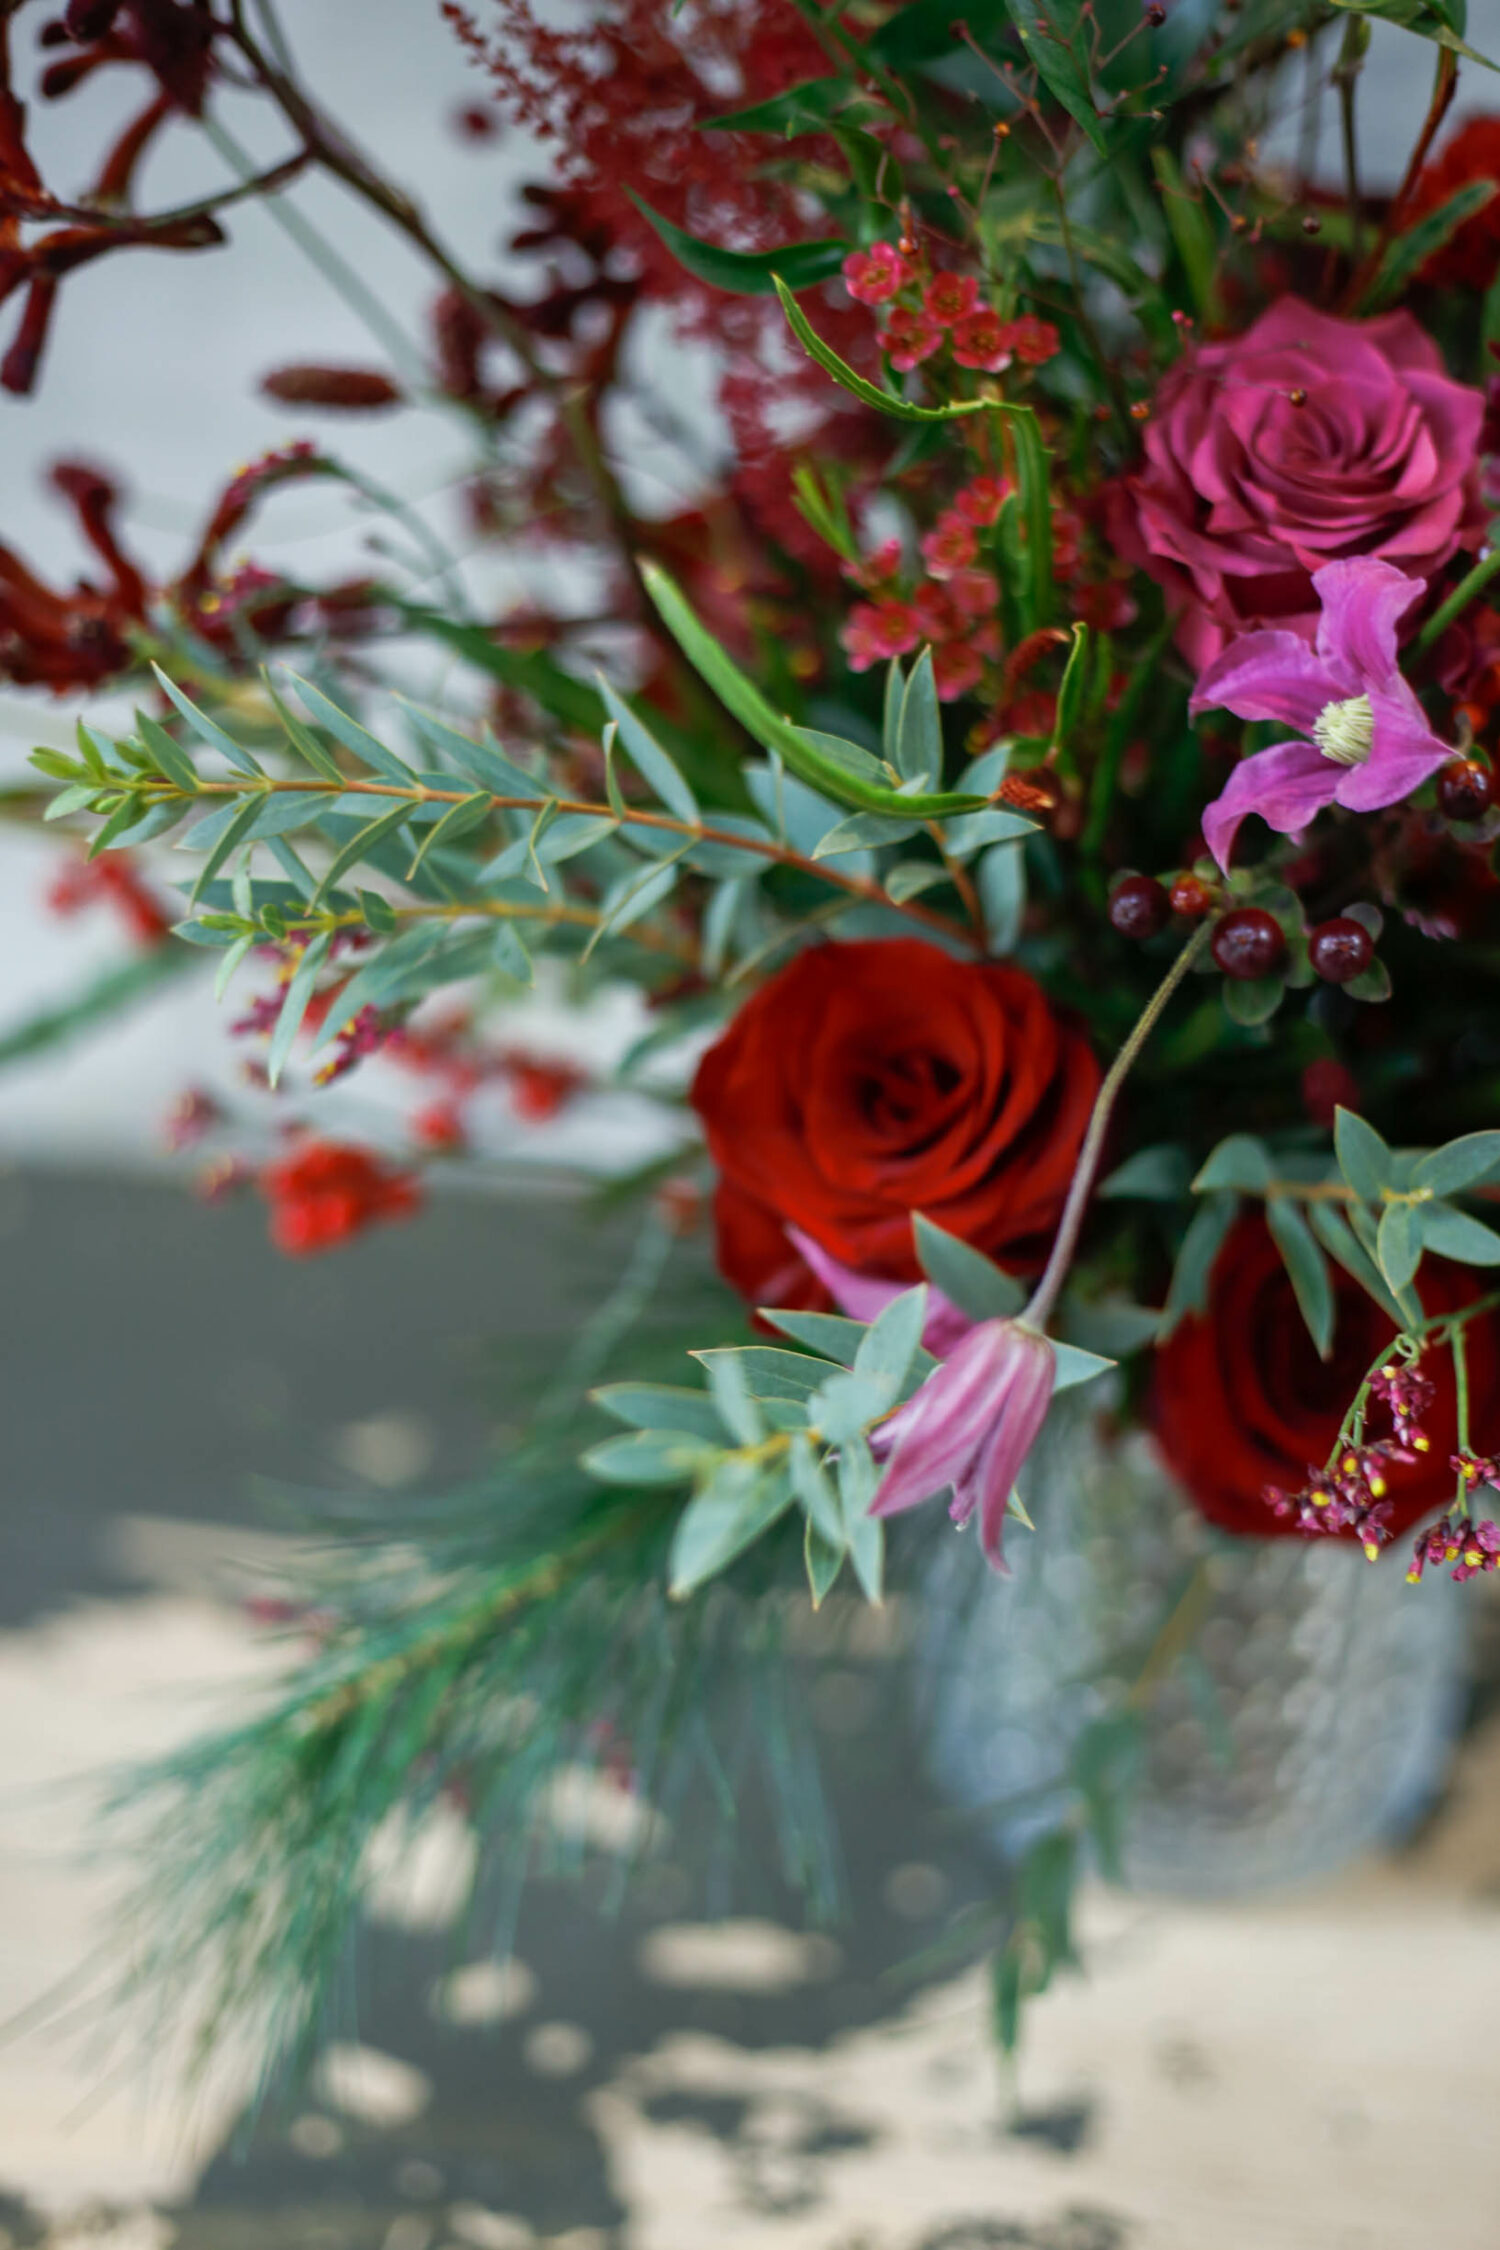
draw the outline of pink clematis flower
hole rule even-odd
[[[881,1517],[919,1505],[951,1486],[953,1519],[962,1525],[978,1510],[982,1548],[992,1567],[1002,1571],[1003,1524],[1016,1478],[1045,1420],[1054,1387],[1057,1357],[1047,1337],[1011,1318],[974,1322],[940,1290],[929,1283],[922,1343],[944,1362],[871,1436],[872,1449],[887,1465],[868,1512]],[[787,1227],[789,1238],[847,1316],[870,1324],[909,1284],[853,1272],[799,1229]]]
[[[1383,808],[1409,795],[1454,755],[1435,735],[1397,663],[1397,623],[1423,592],[1423,583],[1370,556],[1327,564],[1311,578],[1322,605],[1314,649],[1288,629],[1264,630],[1244,635],[1208,664],[1199,679],[1190,706],[1192,713],[1223,706],[1245,720],[1279,722],[1297,730],[1299,739],[1283,741],[1242,761],[1203,818],[1203,835],[1214,858],[1227,870],[1237,826],[1252,811],[1282,834],[1296,834],[1331,802],[1362,812]]]
[[[954,1522],[964,1523],[978,1511],[981,1548],[992,1567],[1003,1570],[1002,1543],[1005,1516],[1016,1479],[1043,1425],[1052,1397],[1057,1363],[1047,1337],[1015,1320],[990,1319],[975,1326],[907,1403],[890,1416],[879,1436],[890,1455],[868,1513],[881,1518],[919,1505],[951,1485]]]

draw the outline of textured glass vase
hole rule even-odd
[[[1058,1785],[1081,1728],[1135,1687],[1144,1738],[1125,1831],[1125,1874],[1136,1887],[1199,1896],[1251,1891],[1324,1873],[1409,1829],[1432,1802],[1444,1778],[1466,1697],[1463,1591],[1441,1573],[1408,1586],[1400,1547],[1373,1564],[1344,1542],[1236,1541],[1210,1531],[1177,1494],[1150,1440],[1139,1431],[1111,1432],[1097,1406],[1060,1401],[1024,1479],[1034,1531],[1008,1526],[1009,1581],[991,1577],[970,1538],[940,1536],[928,1575],[922,1658],[931,1769],[942,1791],[976,1818],[1006,1857],[1054,1822],[1064,1800]]]

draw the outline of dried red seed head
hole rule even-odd
[[[375,370],[298,363],[274,370],[262,379],[261,390],[282,403],[316,406],[344,411],[376,411],[400,403],[402,393],[389,378]]]
[[[1215,929],[1211,943],[1213,959],[1226,976],[1238,980],[1250,981],[1271,975],[1284,961],[1287,949],[1286,938],[1278,922],[1262,908],[1240,908],[1224,916]]]
[[[1135,941],[1144,941],[1158,934],[1171,918],[1171,907],[1167,892],[1158,881],[1143,875],[1128,876],[1117,885],[1111,896],[1108,911],[1110,923],[1117,932]]]
[[[1495,778],[1490,769],[1476,758],[1454,759],[1440,771],[1437,781],[1437,796],[1440,809],[1448,819],[1459,822],[1470,822],[1482,819],[1495,800]]]
[[[1309,952],[1313,969],[1322,980],[1342,986],[1362,974],[1369,967],[1374,955],[1374,943],[1369,931],[1359,922],[1349,917],[1336,917],[1318,926],[1309,937]]]

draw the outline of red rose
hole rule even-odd
[[[961,962],[919,939],[821,945],[800,955],[755,994],[700,1064],[691,1094],[721,1176],[715,1205],[720,1269],[749,1299],[763,1303],[827,1303],[785,1231],[794,1226],[851,1269],[906,1280],[919,1278],[909,1216],[916,1210],[1013,1267],[1036,1263],[1060,1212],[1098,1085],[1100,1072],[1081,1031],[1057,1015],[1030,976],[1002,964]]]
[[[1394,1326],[1355,1282],[1334,1269],[1337,1317],[1331,1358],[1321,1362],[1303,1322],[1282,1257],[1258,1213],[1236,1221],[1215,1264],[1206,1314],[1184,1319],[1158,1354],[1149,1416],[1166,1460],[1204,1516],[1233,1534],[1297,1537],[1295,1523],[1277,1515],[1261,1495],[1268,1484],[1295,1492],[1326,1462],[1355,1391]],[[1458,1442],[1451,1356],[1445,1348],[1425,1355],[1421,1370],[1437,1383],[1437,1399],[1421,1419],[1432,1448],[1418,1463],[1387,1465],[1392,1533],[1398,1537],[1430,1511],[1452,1500],[1456,1480],[1449,1460]],[[1492,1317],[1468,1329],[1468,1358],[1477,1450],[1500,1446],[1500,1334]],[[1420,1269],[1419,1292],[1429,1314],[1455,1308],[1477,1294],[1473,1271],[1429,1258]],[[1371,1410],[1369,1435],[1388,1435],[1389,1419],[1377,1404]]]

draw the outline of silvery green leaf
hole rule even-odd
[[[462,799],[446,808],[440,818],[429,827],[408,870],[408,879],[415,874],[433,847],[446,847],[481,824],[491,813],[491,801],[487,792],[481,792]]]
[[[194,884],[189,903],[196,904],[213,877],[240,845],[249,839],[263,806],[258,793],[237,806],[217,834]]]
[[[827,1540],[809,1515],[805,1528],[804,1559],[813,1610],[818,1610],[840,1574],[847,1549],[842,1537],[836,1545]]]
[[[1380,1275],[1372,1259],[1356,1238],[1342,1212],[1328,1202],[1318,1199],[1307,1203],[1307,1216],[1313,1231],[1330,1255],[1388,1314],[1397,1327],[1405,1326],[1405,1317]]]
[[[1206,1305],[1212,1270],[1238,1210],[1238,1198],[1232,1191],[1209,1194],[1196,1212],[1183,1238],[1174,1269],[1159,1334],[1163,1341],[1186,1313],[1201,1313]]]
[[[276,1087],[313,994],[318,974],[330,950],[331,936],[324,932],[305,947],[288,987],[271,1039],[267,1059],[267,1078],[272,1089]]]
[[[1163,1317],[1160,1309],[1138,1305],[1125,1299],[1108,1297],[1085,1302],[1071,1297],[1064,1300],[1062,1324],[1068,1341],[1089,1351],[1106,1354],[1113,1358],[1125,1357],[1155,1341]]]
[[[1413,1169],[1412,1186],[1430,1188],[1436,1196],[1446,1197],[1478,1184],[1500,1168],[1500,1131],[1488,1130],[1467,1134],[1423,1156]]]
[[[956,786],[960,791],[993,796],[1005,778],[1015,745],[1007,740],[993,745],[970,763],[965,769]]]
[[[556,794],[551,784],[543,774],[534,773],[509,758],[491,739],[476,740],[452,727],[431,712],[401,696],[396,698],[408,719],[431,746],[446,754],[459,771],[476,786],[500,797],[540,798]]]
[[[816,860],[897,845],[920,832],[920,823],[894,819],[883,814],[857,812],[840,821],[819,840],[811,855]]]
[[[1218,1144],[1191,1183],[1194,1193],[1201,1194],[1228,1189],[1262,1195],[1272,1182],[1274,1173],[1269,1151],[1259,1139],[1247,1134],[1234,1134]]]
[[[322,691],[299,675],[287,669],[284,673],[312,717],[321,724],[367,765],[388,779],[408,787],[414,780],[410,768],[348,713],[332,702]]]
[[[880,1472],[864,1439],[857,1436],[842,1446],[838,1460],[838,1479],[844,1531],[851,1560],[863,1592],[871,1603],[878,1604],[882,1600],[883,1580],[884,1524],[867,1513],[880,1481]]]
[[[1159,1143],[1139,1150],[1107,1177],[1094,1191],[1097,1199],[1128,1199],[1178,1201],[1188,1194],[1191,1184],[1191,1161],[1186,1147],[1179,1143]]]
[[[845,1542],[841,1509],[838,1495],[809,1439],[804,1433],[793,1437],[788,1456],[789,1470],[795,1492],[809,1519],[827,1543],[842,1552]]]
[[[865,1324],[838,1315],[761,1307],[757,1309],[761,1318],[808,1347],[847,1368],[852,1367],[865,1330]]]
[[[590,949],[606,934],[620,934],[669,896],[678,881],[680,861],[675,859],[664,864],[653,866],[624,878],[611,887],[602,904],[600,921],[590,941]]]
[[[320,903],[344,874],[377,851],[380,845],[393,838],[405,824],[411,811],[410,804],[399,802],[355,833],[338,850],[321,876],[314,903]]]
[[[613,816],[581,814],[560,814],[553,819],[536,845],[537,856],[547,865],[563,863],[593,848],[618,831],[620,824]]]
[[[720,1417],[741,1446],[756,1446],[766,1437],[766,1420],[750,1391],[743,1363],[735,1353],[710,1354],[704,1361],[714,1402]]]
[[[216,1003],[221,1003],[238,968],[259,940],[254,932],[239,938],[231,945],[216,973],[214,995]]]
[[[728,1435],[711,1393],[699,1389],[643,1383],[621,1382],[598,1387],[589,1394],[595,1404],[617,1419],[639,1429],[674,1431],[722,1448]]]
[[[745,785],[772,834],[784,836],[792,851],[811,858],[823,837],[844,819],[846,808],[836,805],[780,767],[779,761],[749,763],[743,769]],[[873,858],[867,854],[851,854],[841,873],[871,878],[874,867]]]
[[[764,874],[771,863],[764,852],[739,849],[716,838],[692,844],[687,856],[688,864],[702,872],[715,877],[757,877]],[[715,810],[712,824],[716,830],[769,844],[774,841],[764,823],[747,815]]]
[[[886,765],[893,771],[900,771],[897,764],[901,715],[906,685],[904,671],[899,658],[892,658],[888,663],[883,694],[882,745]]]
[[[1055,1358],[1054,1393],[1088,1382],[1108,1371],[1117,1364],[1115,1360],[1064,1342],[1053,1341]]]
[[[1022,1285],[970,1245],[952,1235],[921,1214],[913,1214],[913,1236],[918,1260],[930,1281],[972,1321],[1014,1317],[1024,1306],[1026,1293]]]
[[[1363,1203],[1380,1203],[1382,1190],[1393,1183],[1394,1161],[1391,1151],[1377,1131],[1358,1114],[1339,1106],[1335,1112],[1334,1143],[1339,1166],[1346,1182]]]
[[[1266,1201],[1267,1225],[1282,1254],[1302,1315],[1320,1357],[1326,1360],[1331,1352],[1335,1314],[1335,1298],[1326,1260],[1298,1204],[1287,1196],[1273,1196]]]
[[[1417,1220],[1415,1206],[1403,1203],[1387,1204],[1380,1220],[1377,1239],[1377,1259],[1387,1284],[1399,1296],[1415,1275],[1421,1259],[1423,1247],[1423,1231]]]
[[[50,800],[43,814],[43,822],[51,822],[65,817],[71,813],[89,806],[98,792],[98,785],[92,781],[68,786],[57,796]]]
[[[975,878],[987,932],[987,950],[992,957],[1001,957],[1013,951],[1020,933],[1026,895],[1025,860],[1020,842],[992,845],[977,862]]]
[[[618,742],[631,759],[657,800],[675,817],[691,826],[701,823],[699,809],[691,789],[674,762],[640,718],[600,673],[596,675],[598,690],[616,726]]]
[[[196,794],[200,786],[199,777],[189,755],[158,722],[138,710],[135,714],[136,729],[140,739],[162,774],[180,789],[191,795]]]
[[[891,1408],[894,1388],[887,1378],[869,1378],[852,1372],[831,1374],[806,1402],[809,1421],[827,1444],[844,1445]]]
[[[906,1382],[914,1356],[920,1344],[927,1311],[928,1291],[921,1283],[891,1300],[867,1329],[857,1350],[853,1370],[855,1378],[874,1382],[886,1392],[884,1406],[892,1405]]]
[[[490,952],[495,967],[524,987],[534,983],[534,964],[515,923],[501,919],[495,923],[490,940]]]
[[[756,1468],[730,1455],[718,1464],[709,1483],[690,1501],[678,1523],[669,1558],[669,1583],[672,1596],[681,1599],[724,1569],[770,1528],[793,1501],[790,1479],[784,1468]]]
[[[862,742],[851,742],[846,734],[824,734],[819,727],[793,727],[792,732],[849,776],[852,781],[869,781],[878,789],[890,789],[892,776],[872,750],[867,750]]]
[[[950,879],[947,871],[939,862],[911,860],[898,863],[885,877],[885,890],[892,901],[901,904]]]
[[[669,1486],[691,1482],[711,1461],[717,1448],[673,1431],[648,1430],[605,1440],[589,1449],[580,1457],[582,1467],[602,1481],[626,1485]]]
[[[937,694],[931,649],[924,648],[906,681],[898,719],[893,762],[901,778],[928,787],[936,786],[941,773],[943,750],[940,706]]]
[[[1436,1203],[1419,1208],[1421,1238],[1425,1247],[1440,1255],[1465,1263],[1484,1266],[1500,1264],[1500,1236],[1477,1220],[1445,1204]]]
[[[263,769],[249,752],[213,721],[153,662],[151,668],[160,688],[205,744],[214,749],[240,772],[257,777],[263,777]]]
[[[721,975],[728,962],[735,933],[742,911],[753,892],[753,886],[747,878],[740,877],[721,883],[714,893],[704,917],[702,935],[704,974],[712,980]]]
[[[943,837],[949,856],[961,862],[983,847],[1018,839],[1038,829],[1038,823],[1007,807],[990,807],[983,810],[956,816],[943,823]]]
[[[691,1355],[708,1370],[715,1359],[728,1355],[739,1359],[751,1396],[759,1399],[781,1397],[805,1401],[815,1392],[829,1371],[827,1365],[804,1355],[765,1346],[717,1347],[695,1351]]]

